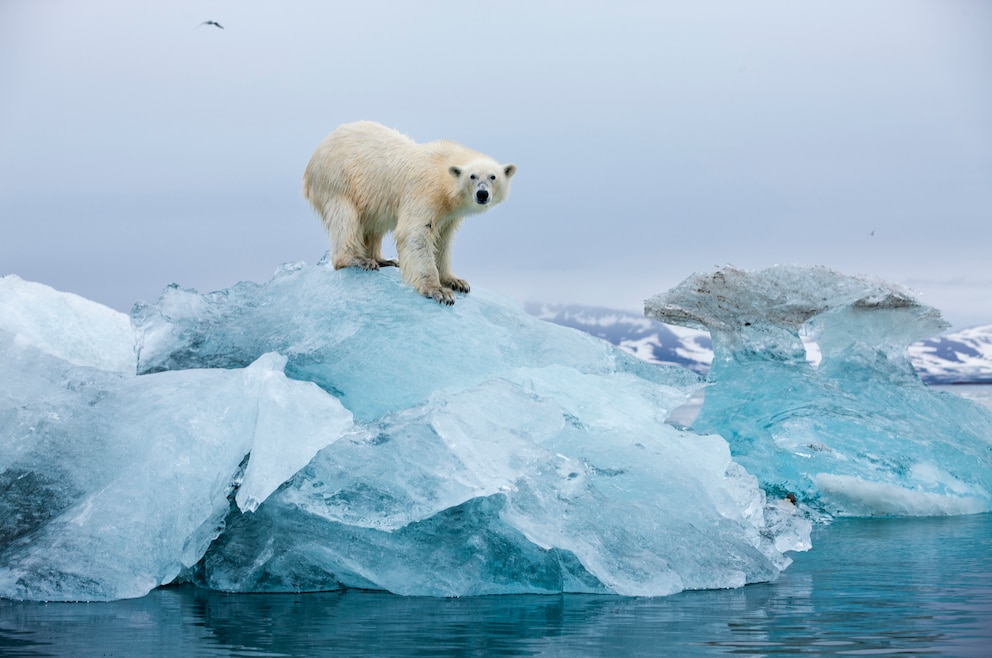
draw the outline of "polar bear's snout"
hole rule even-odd
[[[488,187],[485,183],[480,183],[477,188],[475,194],[475,198],[476,202],[480,205],[485,205],[489,203],[490,199],[490,194]]]

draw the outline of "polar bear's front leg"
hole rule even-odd
[[[470,289],[469,282],[454,275],[451,269],[451,251],[454,239],[454,235],[462,222],[462,218],[455,218],[441,227],[435,240],[436,246],[436,262],[439,274],[440,284],[457,292],[468,293]]]
[[[404,280],[421,294],[445,305],[453,305],[455,300],[452,290],[441,285],[436,261],[436,247],[430,220],[411,216],[400,216],[395,234],[400,269]]]

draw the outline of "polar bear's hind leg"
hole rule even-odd
[[[350,200],[341,196],[333,196],[324,205],[322,214],[324,223],[328,231],[332,247],[332,263],[335,269],[355,267],[367,270],[379,270],[379,263],[369,249],[360,224],[358,212]]]
[[[366,231],[364,238],[365,247],[366,251],[379,267],[399,267],[398,260],[385,258],[382,253],[382,244],[385,234],[380,232]]]

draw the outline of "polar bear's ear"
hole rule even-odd
[[[512,177],[516,171],[516,166],[513,164],[508,164],[503,166],[503,169],[506,176],[508,178]]]
[[[457,166],[451,165],[448,170],[451,175],[455,178],[459,178],[461,176],[462,172],[461,168]]]

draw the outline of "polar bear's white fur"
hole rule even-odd
[[[454,234],[466,215],[480,213],[507,198],[516,167],[512,164],[499,164],[490,157],[446,140],[420,144],[394,130],[374,122],[364,121],[340,126],[318,145],[303,175],[303,194],[322,217],[332,244],[332,261],[334,268],[355,267],[372,270],[398,263],[384,258],[381,249],[382,237],[393,230],[400,267],[404,280],[423,295],[444,304],[454,304],[454,292],[469,292],[469,284],[452,273],[450,258]]]

